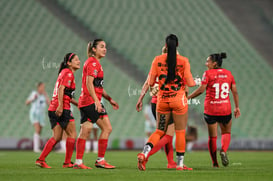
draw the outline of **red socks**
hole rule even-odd
[[[98,157],[103,158],[105,154],[107,147],[108,143],[108,139],[99,139],[98,142]]]
[[[76,139],[71,138],[67,138],[66,143],[66,149],[65,162],[63,163],[69,163],[71,162],[71,158],[74,150],[75,140]]]
[[[156,129],[154,133],[152,133],[152,134],[149,138],[147,142],[148,143],[150,143],[154,146],[156,146],[160,140],[162,136],[163,137],[165,134],[165,132],[161,130],[157,129]]]
[[[217,137],[209,137],[208,143],[208,147],[210,154],[213,164],[214,165],[218,165],[217,158],[217,154],[216,156],[217,152],[217,145],[216,140],[217,142]]]
[[[56,141],[53,137],[49,139],[46,144],[39,158],[39,160],[43,160],[44,161],[47,156],[51,151],[55,145],[56,143]]]
[[[84,139],[79,138],[77,139],[76,148],[76,159],[78,159],[82,160],[84,154],[85,148],[85,144],[86,140]]]
[[[231,137],[230,133],[226,133],[222,134],[221,140],[222,148],[221,148],[225,153],[227,151],[230,144]]]

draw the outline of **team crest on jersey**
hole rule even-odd
[[[70,77],[72,77],[72,74],[70,73],[67,75]]]
[[[98,72],[97,70],[94,70],[94,75],[97,76]]]
[[[96,62],[92,63],[93,66],[95,67],[96,66]]]

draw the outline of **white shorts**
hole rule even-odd
[[[38,123],[42,126],[45,126],[45,115],[43,114],[37,114],[34,112],[30,111],[30,115],[29,113],[31,123],[34,124],[34,123]]]

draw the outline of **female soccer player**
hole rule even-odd
[[[77,55],[73,53],[69,53],[65,55],[65,56],[63,61],[60,66],[59,73],[55,86],[51,103],[48,110],[48,114],[53,132],[53,137],[49,139],[44,148],[40,156],[36,161],[36,165],[45,168],[52,168],[45,163],[45,159],[50,152],[56,144],[61,140],[62,136],[63,130],[65,131],[67,135],[66,146],[66,150],[65,161],[62,168],[69,168],[73,167],[71,160],[74,148],[76,135],[76,129],[74,119],[72,114],[70,110],[70,102],[77,106],[77,102],[72,97],[74,93],[75,89],[75,85],[74,74],[75,71],[80,68],[80,61]]]
[[[30,120],[34,127],[35,131],[33,137],[33,151],[36,152],[41,152],[40,147],[40,137],[42,129],[42,128],[45,124],[45,110],[46,104],[50,105],[50,101],[45,90],[45,85],[43,82],[39,82],[37,85],[37,90],[32,91],[26,101],[26,105],[27,105],[31,104],[30,113],[29,111]]]
[[[116,167],[108,164],[104,158],[105,153],[107,148],[108,140],[110,134],[112,130],[112,127],[106,111],[104,107],[100,102],[102,96],[107,99],[116,111],[120,107],[106,92],[103,88],[103,78],[104,76],[102,67],[100,63],[101,59],[106,56],[106,43],[101,39],[95,39],[92,44],[90,41],[87,48],[88,58],[85,63],[83,68],[82,85],[82,89],[81,94],[79,100],[79,106],[81,113],[81,128],[80,133],[77,140],[76,149],[76,160],[74,168],[83,169],[92,169],[84,165],[82,159],[84,154],[86,139],[88,139],[92,128],[92,124],[95,123],[100,127],[101,131],[98,142],[98,157],[94,165],[99,168],[112,169]]]
[[[176,163],[173,159],[173,146],[172,142],[175,130],[174,129],[174,123],[172,118],[171,118],[168,124],[168,127],[165,136],[162,137],[158,143],[153,148],[149,153],[146,158],[145,163],[147,163],[150,156],[151,156],[157,152],[158,152],[163,146],[165,151],[168,163],[167,166],[167,168],[176,168]],[[136,105],[136,109],[138,112],[142,110],[143,104],[142,102],[145,95],[149,88],[149,84],[148,84],[150,73],[149,74],[145,82],[142,87],[141,95],[139,97],[138,101]],[[151,104],[151,110],[155,119],[156,119],[156,110],[157,98],[158,86],[155,85],[155,86],[151,88],[150,93],[151,97],[152,95]],[[168,53],[167,52],[167,50],[165,46],[163,46],[162,50],[162,54]],[[158,84],[158,80],[156,83]]]
[[[176,48],[178,45],[178,40],[176,35],[170,34],[166,39],[167,54],[160,55],[156,57],[153,61],[150,73],[149,85],[153,86],[157,76],[159,79],[159,85],[158,100],[156,109],[157,115],[157,128],[155,132],[151,135],[142,152],[138,154],[138,166],[139,170],[145,170],[146,159],[149,153],[152,149],[166,133],[167,127],[171,114],[174,120],[176,136],[176,144],[177,166],[177,170],[191,170],[191,168],[187,168],[183,163],[184,156],[185,150],[185,131],[187,123],[188,110],[187,99],[185,95],[185,86],[184,82],[186,81],[187,86],[191,87],[196,86],[190,71],[190,65],[187,58],[177,54]]]
[[[236,119],[240,116],[239,99],[235,82],[234,78],[231,72],[221,67],[222,65],[223,58],[226,58],[226,53],[222,53],[220,54],[212,54],[207,58],[206,65],[208,68],[208,70],[204,72],[202,79],[202,85],[198,88],[191,94],[187,97],[190,99],[198,96],[206,90],[206,95],[204,105],[204,118],[208,126],[209,139],[208,142],[208,147],[212,161],[214,167],[219,167],[217,160],[217,147],[216,143],[217,139],[217,123],[219,123],[221,130],[222,137],[221,139],[222,147],[220,153],[221,158],[223,166],[228,166],[229,162],[227,155],[227,151],[230,143],[230,137],[232,121],[231,120],[232,116],[231,107],[229,96],[230,89],[232,92],[235,105],[234,114]]]

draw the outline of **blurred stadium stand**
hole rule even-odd
[[[223,67],[231,70],[236,80],[240,98],[240,108],[243,115],[238,119],[233,121],[233,137],[242,138],[272,139],[273,117],[272,111],[273,103],[270,99],[272,95],[273,85],[272,81],[273,73],[272,68],[263,57],[242,35],[214,1],[210,0],[181,1],[171,0],[140,0],[136,1],[118,0],[92,0],[88,1],[82,0],[75,1],[71,0],[49,0],[48,3],[54,3],[72,16],[93,34],[89,37],[102,37],[111,48],[110,53],[102,62],[105,73],[105,87],[113,98],[120,103],[120,111],[113,111],[109,104],[107,107],[113,127],[112,138],[133,137],[144,137],[144,119],[142,113],[135,112],[135,106],[138,96],[137,90],[141,89],[143,79],[148,73],[153,57],[159,54],[164,43],[164,38],[170,33],[178,34],[179,40],[179,52],[183,55],[189,57],[193,75],[200,76],[206,70],[205,61],[209,54],[223,51],[227,52],[228,58],[223,62]],[[28,114],[29,107],[24,106],[25,100],[37,81],[45,81],[47,91],[50,97],[57,77],[58,66],[66,52],[75,52],[83,63],[86,58],[86,46],[88,39],[84,39],[79,32],[72,31],[73,22],[69,25],[53,13],[49,6],[44,6],[44,1],[37,1],[33,0],[25,1],[10,0],[0,2],[1,16],[1,38],[0,49],[2,70],[0,76],[2,86],[0,100],[1,108],[0,112],[1,120],[0,137],[32,137],[33,129],[29,121]],[[200,99],[200,105],[190,105],[189,124],[200,127],[200,139],[207,139],[206,129],[202,118],[204,94]],[[130,66],[143,73],[143,75],[129,73],[109,58],[114,54],[125,60],[122,64]],[[76,97],[80,94],[82,68],[76,72],[76,82],[77,86]],[[52,134],[48,123],[44,130],[43,136],[48,137]],[[76,109],[74,115],[79,124],[79,113]]]

